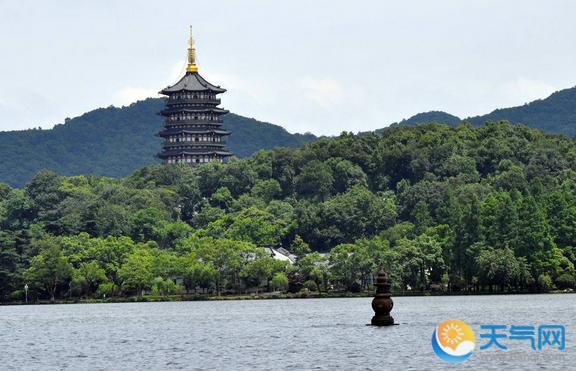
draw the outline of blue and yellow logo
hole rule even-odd
[[[446,320],[438,325],[435,329],[432,335],[432,346],[434,351],[438,357],[447,362],[456,363],[462,362],[469,358],[475,347],[476,340],[475,335],[471,328],[465,322],[458,320]]]

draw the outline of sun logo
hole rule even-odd
[[[438,325],[435,329],[432,336],[432,347],[437,356],[445,361],[455,363],[462,362],[470,357],[475,347],[476,338],[473,331],[465,322],[458,320],[446,320]]]

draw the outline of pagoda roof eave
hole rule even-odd
[[[177,83],[162,90],[158,93],[165,95],[169,95],[176,92],[183,91],[189,91],[193,92],[198,91],[211,91],[217,93],[223,93],[227,90],[214,85],[205,80],[199,73],[195,72],[187,72]]]
[[[188,108],[166,108],[159,113],[164,115],[167,114],[185,112],[189,113],[210,112],[215,113],[226,114],[230,112],[228,110],[216,107],[199,107],[198,109]]]
[[[189,134],[209,134],[211,133],[223,135],[231,135],[230,131],[215,129],[201,129],[197,130],[191,129],[177,129],[173,130],[165,130],[158,133],[157,136],[162,137],[184,133]]]
[[[170,151],[165,151],[158,154],[157,156],[161,158],[164,158],[168,156],[181,155],[215,155],[230,156],[234,155],[231,152],[219,150],[207,150],[209,151],[204,150],[200,151],[178,150],[168,150]]]

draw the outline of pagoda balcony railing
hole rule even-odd
[[[221,103],[221,99],[216,98],[212,99],[203,99],[198,98],[194,99],[170,99],[167,101],[167,105],[170,106],[178,104],[196,104],[203,105],[201,104],[214,105],[220,105]]]
[[[181,120],[165,120],[165,124],[166,126],[170,126],[182,124],[190,124],[211,125],[216,125],[221,126],[219,125],[223,124],[223,120],[219,119],[220,120],[212,120],[190,119],[183,119]]]
[[[169,147],[187,145],[211,145],[224,146],[226,145],[226,141],[196,141],[192,140],[190,141],[169,142],[164,142],[164,147]]]

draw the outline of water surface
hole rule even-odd
[[[113,370],[136,369],[160,370],[183,369],[237,369],[398,370],[436,370],[456,367],[436,358],[429,342],[435,325],[446,319],[460,319],[466,322],[478,333],[480,324],[535,325],[550,323],[566,325],[567,348],[564,352],[552,351],[541,353],[530,350],[528,342],[506,342],[512,349],[508,351],[478,351],[478,344],[472,357],[457,368],[494,370],[499,369],[574,369],[576,362],[576,294],[559,295],[474,296],[448,297],[394,297],[395,307],[392,314],[400,325],[386,328],[366,326],[372,315],[369,298],[228,301],[10,306],[0,307],[0,369],[69,370]]]

